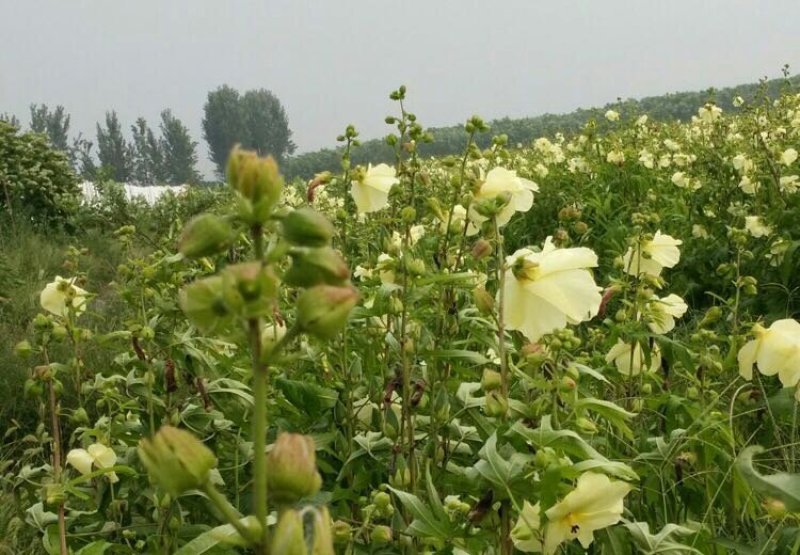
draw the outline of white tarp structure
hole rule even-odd
[[[118,184],[122,188],[127,199],[131,200],[136,197],[140,198],[150,205],[154,204],[165,194],[169,192],[179,195],[188,191],[190,185],[178,185],[174,186],[164,185],[159,185],[145,186],[129,184]],[[100,195],[93,182],[85,181],[80,184],[83,199],[85,203],[90,203],[98,199]]]

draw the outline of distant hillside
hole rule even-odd
[[[590,119],[602,117],[606,110],[613,108],[626,117],[645,114],[654,119],[664,121],[686,121],[696,114],[697,108],[709,101],[713,101],[726,111],[732,108],[732,101],[737,95],[748,101],[761,94],[776,98],[781,90],[788,87],[793,88],[800,86],[800,74],[786,79],[776,79],[760,83],[745,84],[727,88],[690,92],[679,92],[612,103],[599,107],[579,109],[567,114],[550,114],[518,119],[504,118],[490,121],[491,130],[477,139],[482,148],[490,143],[492,135],[508,134],[510,144],[525,143],[542,136],[552,136],[558,132],[567,134],[579,131]],[[336,171],[340,166],[340,149],[323,149],[295,156],[285,161],[282,168],[287,178],[299,177],[307,179],[319,172],[327,170]],[[425,156],[441,156],[463,151],[465,135],[461,124],[449,127],[431,128],[435,141],[420,147],[421,154]],[[393,150],[381,139],[365,140],[353,153],[353,162],[361,164],[394,160]]]

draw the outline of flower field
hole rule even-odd
[[[105,210],[105,232],[121,262],[101,279],[84,266],[91,253],[79,244],[64,250],[59,274],[45,275],[36,294],[38,315],[25,322],[15,355],[30,413],[8,420],[0,458],[0,553],[110,554],[143,553],[375,554],[394,553],[507,554],[784,554],[800,552],[800,421],[800,94],[788,88],[776,101],[760,95],[736,99],[732,111],[707,102],[689,123],[668,123],[613,108],[572,136],[558,135],[516,145],[500,134],[483,150],[475,140],[492,132],[477,115],[465,121],[461,154],[432,159],[419,156],[418,147],[435,139],[417,118],[404,86],[390,94],[398,109],[386,119],[395,160],[352,165],[360,140],[351,126],[340,136],[342,169],[286,183],[276,162],[236,148],[229,157],[226,190],[209,192],[202,202],[172,197],[145,208],[139,226],[166,222],[143,243],[137,226],[117,219],[126,209]]]

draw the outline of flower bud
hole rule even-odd
[[[179,301],[181,308],[192,323],[202,331],[210,333],[219,329],[229,322],[234,308],[230,306],[224,295],[223,276],[212,276],[194,282],[184,287],[180,292]]]
[[[485,368],[482,373],[481,386],[483,390],[487,392],[495,390],[500,388],[502,383],[501,376],[499,372],[492,370],[488,368]]]
[[[332,339],[345,326],[350,312],[359,300],[359,294],[356,289],[351,286],[318,285],[304,291],[297,300],[297,323],[302,330],[321,339]]]
[[[258,156],[255,152],[242,150],[236,146],[229,156],[227,168],[227,177],[229,185],[236,190],[245,202],[242,206],[243,218],[252,223],[263,223],[279,200],[284,184],[283,179],[279,172],[277,164],[271,156],[264,158]]]
[[[321,477],[317,471],[315,455],[315,446],[312,437],[300,434],[280,433],[267,458],[268,472],[268,489],[271,498],[280,504],[291,504],[302,498],[315,494],[321,488]]]
[[[302,517],[297,510],[286,510],[281,513],[274,531],[271,546],[270,552],[275,554],[288,555],[307,555],[308,551],[305,542]]]
[[[63,484],[57,483],[50,483],[45,485],[45,504],[51,506],[56,506],[64,502],[67,497]]]
[[[392,529],[388,526],[384,525],[379,525],[374,527],[370,535],[371,543],[378,545],[383,545],[391,542],[393,537],[392,533]]]
[[[338,252],[329,247],[308,249],[300,249],[292,253],[292,264],[283,277],[287,285],[299,287],[310,287],[321,284],[334,285],[342,285],[351,277],[349,268]]]
[[[413,223],[416,219],[416,210],[410,206],[405,206],[401,211],[400,215],[403,222],[408,223]]]
[[[786,505],[781,501],[777,499],[771,498],[766,498],[762,503],[762,505],[767,512],[770,517],[775,520],[782,520],[786,516],[787,512]]]
[[[492,314],[494,310],[494,300],[493,298],[484,287],[478,287],[472,290],[473,301],[481,314],[486,315]]]
[[[484,413],[490,417],[501,417],[506,415],[509,407],[507,398],[497,391],[495,390],[489,392],[485,398]]]
[[[235,238],[235,232],[229,223],[224,219],[216,215],[206,213],[195,217],[185,226],[178,242],[178,250],[188,258],[200,258],[218,253],[230,247]]]
[[[285,217],[282,223],[283,237],[292,244],[305,247],[323,247],[328,245],[335,232],[334,228],[330,221],[317,211],[307,207],[302,207],[291,212]]]
[[[202,488],[209,482],[211,470],[217,465],[217,460],[212,451],[193,435],[186,431],[165,424],[151,439],[141,439],[137,450],[139,457],[147,469],[150,475],[162,488],[175,497],[190,489]]]
[[[222,294],[227,307],[231,310],[244,307],[244,317],[262,316],[271,312],[272,308],[268,300],[273,299],[277,293],[278,281],[270,268],[264,266],[259,262],[249,262],[227,266],[222,273],[223,283],[223,290]]]
[[[313,528],[313,542],[311,551],[311,555],[335,555],[333,544],[333,535],[331,518],[327,507],[323,506],[315,510]]]
[[[384,510],[391,505],[391,497],[388,493],[381,491],[374,493],[373,502],[379,510]]]
[[[471,253],[473,257],[477,260],[484,258],[492,253],[492,246],[490,242],[484,239],[478,239],[473,246]]]
[[[333,537],[334,541],[337,545],[346,544],[350,542],[352,538],[352,528],[346,521],[338,520],[333,523]]]
[[[588,419],[584,417],[578,417],[575,422],[576,426],[581,430],[588,433],[597,433],[598,429],[595,423]]]
[[[17,343],[14,349],[15,355],[23,359],[28,358],[31,354],[33,349],[29,341],[24,340]]]

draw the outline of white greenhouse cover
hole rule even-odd
[[[140,198],[150,205],[154,204],[165,194],[169,192],[179,195],[188,191],[190,185],[158,185],[146,186],[130,184],[119,184],[124,190],[126,198],[130,200],[136,197]],[[85,181],[80,184],[84,202],[90,203],[98,198],[99,194],[93,182]]]

